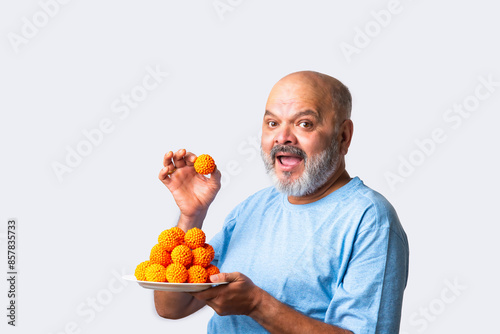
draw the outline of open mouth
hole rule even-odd
[[[303,158],[297,155],[292,154],[288,153],[281,153],[281,152],[276,154],[276,158],[281,166],[287,169],[291,169],[295,167],[301,163],[303,159]]]

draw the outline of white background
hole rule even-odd
[[[1,157],[0,190],[0,267],[6,272],[6,219],[18,218],[18,308],[16,329],[6,324],[7,280],[0,280],[1,331],[9,333],[128,333],[149,331],[203,333],[213,310],[207,309],[180,321],[163,320],[153,311],[152,292],[114,278],[133,271],[136,265],[147,258],[159,232],[174,225],[179,214],[170,193],[157,178],[165,152],[182,148],[212,155],[225,176],[224,186],[210,209],[204,228],[210,239],[220,228],[225,216],[235,205],[254,192],[270,184],[256,147],[267,94],[274,83],[286,74],[299,70],[315,70],[337,77],[349,87],[353,96],[354,137],[347,159],[348,172],[387,197],[396,208],[410,241],[410,276],[405,295],[401,328],[404,333],[465,333],[496,332],[499,292],[497,281],[498,242],[497,189],[500,185],[498,160],[500,95],[499,6],[491,1],[401,1],[383,27],[372,13],[388,9],[389,1],[261,1],[220,0],[232,9],[219,14],[211,0],[177,1],[72,1],[59,7],[45,23],[39,1],[2,1],[0,5],[0,139]],[[81,132],[96,129],[104,118],[113,122],[113,132],[104,135],[81,162],[59,180],[53,168],[54,163],[64,164],[68,153],[87,139]],[[138,93],[148,67],[170,73],[128,116],[113,112],[112,104],[124,94]],[[467,118],[446,122],[447,109],[466,102],[479,102]],[[397,173],[403,158],[418,162],[405,177],[391,187],[386,173]],[[421,153],[415,141],[426,141],[438,127],[446,139]],[[476,88],[481,85],[480,77],[498,82],[486,98],[473,100]],[[11,42],[15,33],[21,39],[26,20],[39,23],[38,31],[18,45]],[[359,49],[348,57],[340,48],[348,44]],[[367,29],[371,37],[362,45],[359,31]]]

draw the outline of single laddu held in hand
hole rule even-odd
[[[214,160],[210,155],[206,154],[201,154],[203,155],[198,156],[195,161],[194,164],[195,171],[200,174],[207,175],[213,173],[215,170],[216,165]]]

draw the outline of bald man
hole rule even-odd
[[[348,89],[337,79],[317,72],[305,71],[291,74],[281,79],[271,90],[264,115],[261,144],[263,161],[275,186],[261,190],[238,205],[227,217],[222,229],[210,242],[216,253],[214,262],[222,273],[211,277],[213,282],[230,282],[195,294],[155,291],[155,305],[159,316],[172,319],[185,317],[207,305],[216,311],[208,326],[208,333],[399,333],[403,293],[407,282],[409,249],[406,235],[392,206],[383,196],[369,188],[357,177],[351,178],[345,168],[345,159],[353,134],[353,124],[351,120],[351,96]],[[217,170],[208,178],[197,174],[193,169],[194,154],[182,150],[167,153],[159,177],[171,192],[181,212],[178,224],[185,231],[193,227],[201,228],[208,209],[220,188],[221,173]]]

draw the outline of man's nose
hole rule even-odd
[[[289,126],[285,126],[280,129],[279,130],[275,137],[275,144],[288,145],[294,145],[298,142],[292,130]]]

